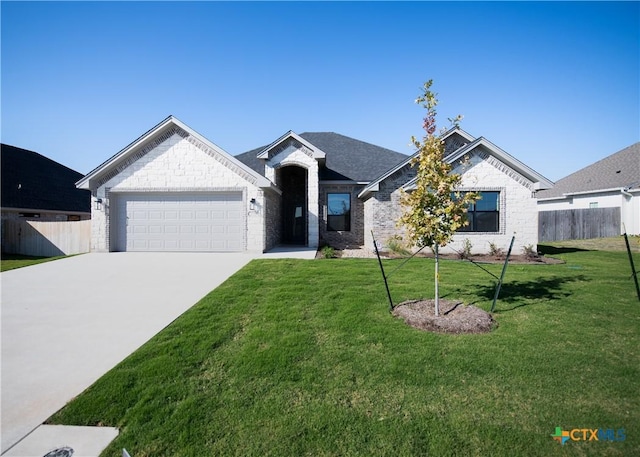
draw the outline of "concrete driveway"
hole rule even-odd
[[[1,452],[4,453],[90,385],[256,256],[242,253],[92,253],[5,272],[0,275],[2,289],[1,332]]]

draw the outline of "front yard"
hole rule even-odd
[[[640,304],[636,297],[626,252],[567,251],[558,255],[567,262],[559,265],[510,265],[494,317],[500,326],[488,335],[442,335],[418,331],[391,317],[376,259],[291,260],[254,260],[49,420],[49,423],[117,426],[122,433],[102,455],[119,456],[123,447],[133,456],[220,456],[471,455],[640,455]],[[458,298],[488,310],[493,296],[493,278],[472,264],[459,261],[441,262],[441,288],[444,298]],[[414,259],[390,278],[394,302],[431,296],[433,289],[433,259]],[[557,429],[624,429],[625,441],[570,441],[563,445],[550,437]],[[485,267],[498,276],[502,265],[489,265]],[[392,269],[400,260],[388,260],[385,265]]]

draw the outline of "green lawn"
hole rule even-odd
[[[17,254],[2,254],[0,261],[0,272],[33,265],[50,261],[60,259],[66,256],[47,257],[37,256],[28,256]]]
[[[391,317],[375,259],[288,260],[255,260],[245,267],[54,416],[49,423],[117,426],[122,433],[102,455],[119,456],[123,447],[133,456],[407,456],[422,455],[499,456],[640,455],[640,310],[625,252],[576,251],[559,254],[567,263],[556,265],[510,265],[495,316],[500,326],[488,335],[442,335],[418,331]],[[441,266],[442,294],[449,298],[460,298],[488,310],[493,296],[492,278],[474,265],[459,261],[442,261]],[[433,260],[415,258],[390,278],[394,302],[431,295],[433,288]],[[625,429],[626,440],[557,443],[551,437],[556,428]],[[486,267],[498,275],[502,265],[491,265]],[[399,266],[400,260],[388,260],[387,267]]]

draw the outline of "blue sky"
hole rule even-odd
[[[483,136],[553,181],[640,140],[640,2],[321,2],[191,2],[1,2],[1,142],[36,151],[85,174],[171,114],[233,155],[271,142],[287,131],[333,131],[410,155],[410,135],[420,136],[424,110],[413,103],[423,82],[432,78],[440,100],[438,126],[447,127],[447,118],[463,114],[462,128],[475,136]]]

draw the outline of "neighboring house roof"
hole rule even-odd
[[[204,137],[199,134],[175,117],[171,115],[86,175],[76,183],[77,188],[88,189],[93,189],[115,176],[124,168],[150,151],[153,147],[177,133],[185,137],[192,137],[201,148],[223,162],[227,166],[251,181],[257,186],[270,189],[273,185],[263,176],[259,174]]]
[[[1,143],[1,207],[7,208],[25,209],[91,213],[90,193],[75,188],[75,183],[83,175],[36,152]]]
[[[550,187],[554,184],[549,180],[512,156],[485,138],[483,137],[475,138],[457,126],[449,130],[442,135],[442,140],[452,139],[457,148],[450,148],[450,144],[445,145],[445,161],[451,164],[461,159],[475,149],[480,147],[484,150],[509,167],[532,182],[537,189],[545,189]],[[367,196],[372,192],[378,192],[380,183],[411,163],[412,159],[418,156],[419,152],[416,152],[394,167],[386,171],[368,184],[358,196],[362,198]],[[415,182],[415,178],[405,184],[405,188],[409,190]]]
[[[347,180],[367,183],[398,163],[406,159],[407,155],[342,135],[331,132],[305,132],[298,136],[325,153],[324,165],[319,168],[319,179],[324,181],[331,180]],[[280,141],[284,137],[268,146],[263,146],[240,154],[235,157],[260,174],[264,174],[264,161],[258,158],[261,153]]]
[[[539,192],[537,199],[556,198],[578,193],[589,193],[595,191],[617,189],[629,190],[640,188],[640,141],[607,157],[575,172],[557,181],[553,188]]]

